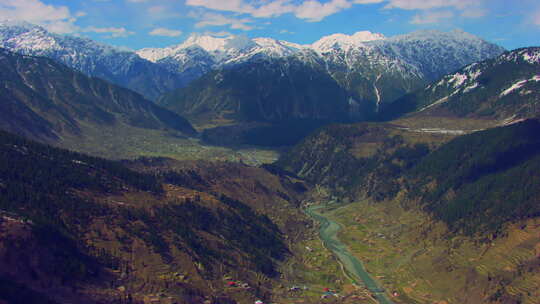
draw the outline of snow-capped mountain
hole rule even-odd
[[[323,62],[328,73],[342,86],[351,92],[351,96],[356,100],[369,100],[379,104],[392,101],[399,97],[467,64],[496,56],[505,51],[500,47],[487,42],[473,35],[460,31],[445,32],[435,31],[422,31],[388,38],[381,34],[362,31],[351,35],[335,34],[324,37],[310,45],[303,45],[267,38],[248,39],[244,36],[212,37],[208,36],[192,36],[183,43],[172,47],[161,49],[144,49],[137,52],[141,57],[167,68],[171,72],[178,72],[190,80],[198,78],[209,71],[224,68],[230,68],[242,63],[257,60],[272,60],[293,56],[300,60],[310,64]]]
[[[36,56],[47,57],[91,76],[102,78],[140,93],[150,99],[154,99],[161,94],[180,86],[181,78],[177,73],[171,73],[159,66],[140,57],[133,52],[120,49],[83,38],[53,34],[38,26],[23,22],[15,22],[5,21],[0,23],[0,47],[20,54]]]
[[[210,71],[221,67],[233,65],[259,57],[268,58],[278,58],[290,56],[296,53],[302,46],[292,43],[277,40],[269,38],[260,38],[250,39],[245,36],[214,37],[210,36],[192,35],[183,43],[175,46],[164,48],[148,48],[137,51],[137,54],[143,58],[158,64],[162,66],[171,72],[176,73],[180,73],[187,81],[195,79]]]
[[[231,36],[222,38],[193,37],[181,45],[169,48],[167,52],[156,50],[146,50],[138,53],[159,64],[167,63],[171,69],[190,67],[193,78],[197,78],[196,73],[204,74],[211,70],[215,71],[183,88],[163,96],[158,102],[184,115],[193,116],[211,116],[220,117],[227,112],[247,120],[263,117],[265,121],[272,120],[302,118],[321,118],[320,109],[325,109],[319,96],[326,96],[325,88],[338,86],[346,91],[345,95],[336,93],[328,102],[341,110],[332,117],[365,119],[374,115],[384,104],[389,103],[406,94],[422,87],[432,81],[467,64],[496,56],[503,52],[502,48],[469,34],[459,31],[448,32],[424,31],[388,38],[382,35],[364,31],[352,35],[336,34],[325,37],[310,45],[298,45],[267,38],[250,39]],[[325,87],[319,85],[317,89],[305,85],[306,79],[324,79]],[[276,96],[270,101],[268,96],[275,96],[267,89],[271,87],[280,91],[283,96]],[[315,94],[304,94],[297,92],[299,87]],[[196,55],[205,60],[197,60],[188,55]],[[302,70],[309,71],[318,75],[306,75]],[[288,104],[278,106],[282,100],[287,100]],[[165,56],[158,59],[147,54]],[[247,108],[259,110],[244,113]],[[286,107],[289,116],[283,115]]]
[[[296,44],[269,38],[260,38],[250,39],[245,36],[237,36],[217,37],[196,35],[192,35],[183,43],[175,46],[164,48],[148,48],[137,51],[139,56],[153,62],[158,62],[166,58],[175,58],[182,61],[186,55],[186,50],[193,49],[199,49],[207,53],[215,64],[224,64],[234,60],[240,61],[243,57],[252,56],[258,53],[263,53],[275,57],[283,57],[291,55],[297,52],[302,46]]]
[[[365,47],[365,42],[380,40],[385,40],[386,38],[384,35],[376,33],[372,33],[368,31],[361,31],[351,35],[347,35],[339,33],[327,36],[324,37],[314,43],[309,47],[314,50],[318,53],[321,54],[334,50],[346,50],[354,48]]]
[[[151,99],[155,99],[159,96],[174,89],[183,87],[192,81],[211,71],[226,68],[233,68],[248,62],[289,62],[277,60],[290,57],[327,73],[349,92],[353,104],[367,102],[379,105],[391,101],[467,64],[496,56],[503,52],[502,48],[462,31],[445,32],[433,31],[422,31],[395,37],[386,37],[380,34],[363,31],[351,35],[335,34],[324,37],[310,45],[304,45],[268,38],[251,39],[245,36],[218,37],[199,35],[193,35],[181,44],[165,48],[142,49],[136,52],[128,51],[83,38],[53,34],[38,26],[24,23],[0,22],[0,47],[22,54],[48,57],[78,70],[88,75],[102,78],[136,91]]]
[[[452,115],[460,117],[478,117],[486,119],[494,119],[507,123],[522,119],[540,115],[540,47],[530,47],[507,52],[493,59],[471,64],[453,73],[447,75],[423,89],[397,100],[394,111],[399,108],[403,112],[417,110],[419,115],[430,115],[438,113],[442,115]]]
[[[274,59],[297,55],[302,57],[306,57],[305,51],[315,51],[315,53],[321,54],[333,49],[349,49],[361,46],[363,42],[385,39],[383,35],[363,31],[350,36],[343,34],[336,34],[325,37],[311,45],[303,45],[281,40],[269,38],[258,38],[250,39],[245,36],[236,36],[218,37],[193,35],[184,42],[178,45],[165,48],[149,48],[138,50],[137,54],[143,58],[164,66],[170,71],[183,73],[187,71],[192,72],[197,69],[201,75],[194,75],[194,79],[211,70],[234,65],[256,59]]]
[[[268,38],[258,38],[250,39],[245,36],[235,36],[219,37],[195,35],[190,36],[185,42],[175,46],[164,48],[147,48],[136,51],[139,56],[153,62],[159,62],[166,58],[175,58],[180,61],[185,60],[186,54],[185,50],[190,49],[197,48],[207,53],[215,65],[220,66],[220,65],[243,61],[259,54],[263,54],[271,58],[278,58],[290,56],[298,53],[303,50],[310,49],[322,54],[333,49],[348,49],[361,46],[365,42],[385,39],[384,35],[380,34],[372,33],[368,31],[362,31],[350,36],[343,34],[334,34],[323,38],[311,45],[303,45],[276,39]]]

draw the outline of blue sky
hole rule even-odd
[[[311,43],[323,36],[335,33],[353,34],[358,31],[366,30],[390,36],[406,33],[421,29],[437,29],[444,30],[461,29],[510,49],[526,46],[540,46],[540,1],[536,0],[0,0],[0,19],[18,19],[41,25],[53,32],[83,36],[106,43],[136,49],[147,47],[161,47],[178,44],[194,33],[210,33],[214,35],[240,34],[252,37],[270,37],[298,43]]]

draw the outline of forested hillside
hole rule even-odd
[[[282,227],[284,223],[302,228],[303,215],[279,214],[280,224],[276,225],[267,215],[278,218],[275,213],[269,213],[237,193],[224,193],[218,189],[207,189],[203,180],[190,178],[170,170],[165,174],[150,170],[146,173],[139,173],[128,169],[121,163],[100,159],[39,144],[2,132],[0,136],[0,222],[1,230],[0,254],[1,258],[0,279],[9,281],[0,297],[11,303],[19,292],[26,292],[29,303],[41,303],[39,299],[48,298],[61,303],[75,299],[80,303],[117,303],[131,299],[140,301],[145,296],[160,290],[168,297],[192,303],[219,297],[240,300],[267,297],[278,274],[274,262],[283,260],[290,252],[284,238],[290,232]],[[258,197],[281,207],[296,203],[295,198],[304,188],[296,190],[294,185],[261,169],[255,169],[251,173],[263,191]],[[242,293],[226,294],[222,276],[226,274],[254,286],[261,277],[267,278],[259,287]],[[244,171],[239,164],[233,177]]]
[[[47,142],[58,142],[69,136],[93,137],[92,131],[102,132],[114,128],[165,129],[169,129],[185,135],[194,135],[195,131],[187,120],[150,102],[138,94],[96,78],[90,78],[50,59],[19,55],[0,48],[0,58],[3,68],[0,72],[1,94],[0,128],[7,131]]]
[[[537,257],[540,209],[540,142],[538,138],[540,123],[537,119],[529,119],[518,123],[459,136],[446,130],[412,129],[390,124],[368,124],[338,125],[324,128],[308,137],[283,156],[276,164],[333,193],[341,204],[332,215],[346,227],[341,233],[341,238],[366,264],[369,271],[382,278],[388,288],[400,290],[400,300],[406,303],[430,303],[444,298],[456,303],[536,303],[539,285]]]

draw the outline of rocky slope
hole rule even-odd
[[[382,114],[388,118],[395,117],[407,112],[414,112],[413,116],[445,116],[490,119],[501,121],[507,123],[521,119],[537,116],[540,112],[539,104],[540,72],[540,47],[530,47],[507,52],[496,58],[469,65],[454,73],[445,76],[421,90],[405,96],[389,106]]]
[[[20,55],[0,48],[0,61],[3,67],[0,73],[1,108],[0,115],[0,127],[11,132],[48,142],[62,142],[64,136],[76,136],[84,138],[88,128],[102,130],[124,126],[145,129],[168,129],[187,135],[192,135],[196,132],[185,119],[167,110],[161,108],[134,92],[118,87],[100,79],[88,77],[50,59]]]

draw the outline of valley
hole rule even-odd
[[[327,248],[333,251],[334,255],[339,258],[341,264],[351,276],[355,278],[353,280],[354,284],[359,284],[364,286],[371,292],[371,296],[379,303],[384,304],[390,304],[392,303],[388,298],[384,291],[368,273],[364,268],[363,263],[350,254],[341,241],[336,237],[340,229],[340,224],[329,219],[317,211],[326,207],[324,206],[311,206],[306,209],[306,213],[311,217],[320,223],[320,238]]]
[[[243,145],[235,146],[217,146],[206,143],[199,138],[187,137],[179,132],[164,130],[152,130],[129,127],[121,127],[105,130],[88,127],[85,131],[84,141],[78,136],[64,136],[61,146],[77,151],[83,151],[88,154],[96,156],[119,160],[124,159],[134,159],[140,157],[166,157],[178,160],[200,160],[241,162],[255,166],[268,163],[272,163],[278,159],[281,150],[275,148]]]
[[[323,36],[311,43],[299,44],[273,38],[219,33],[192,34],[181,44],[135,50],[109,45],[80,36],[57,34],[45,26],[9,20],[0,22],[0,186],[0,304],[152,304],[540,304],[540,47],[524,47],[509,51],[496,44],[464,31],[421,30],[389,37],[367,31]],[[145,5],[146,1],[125,1]]]
[[[363,201],[332,210],[331,217],[346,227],[340,231],[339,236],[355,255],[364,261],[365,266],[371,274],[379,279],[387,290],[395,290],[398,295],[395,301],[405,303],[480,303],[486,301],[510,301],[506,297],[521,296],[524,303],[538,303],[538,272],[526,265],[535,263],[536,255],[534,245],[538,243],[538,220],[528,220],[508,227],[506,235],[488,243],[480,243],[476,240],[460,236],[448,237],[446,225],[441,225],[425,214],[417,211],[404,209],[394,202],[378,203]],[[521,278],[514,279],[519,268],[524,272]]]

